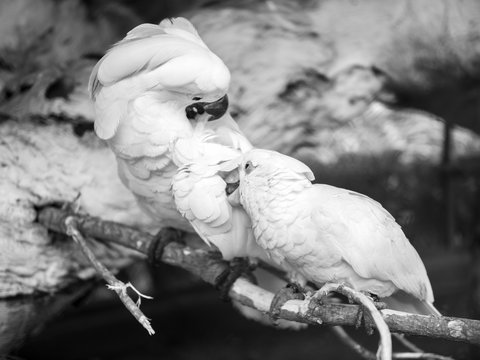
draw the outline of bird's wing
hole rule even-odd
[[[185,117],[161,103],[153,96],[143,96],[129,103],[126,114],[130,121],[124,123],[117,129],[115,138],[110,141],[110,145],[117,155],[118,169],[119,175],[126,186],[138,196],[144,197],[144,201],[150,200],[158,202],[157,208],[160,209],[167,202],[173,206],[173,199],[170,191],[171,179],[177,170],[177,165],[174,161],[170,146],[172,142],[182,136],[189,137],[192,133],[191,125]]]
[[[266,257],[265,253],[255,242],[251,228],[250,219],[241,206],[232,205],[228,200],[226,192],[226,183],[221,175],[219,166],[196,164],[190,164],[180,169],[172,181],[172,189],[176,205],[179,211],[190,223],[204,241],[208,244],[214,244],[220,251],[224,259],[228,260],[234,257],[240,257],[244,256],[260,258]]]
[[[159,161],[158,156],[169,156],[171,142],[180,137],[188,137],[192,135],[193,130],[187,118],[180,112],[164,103],[158,101],[155,95],[144,95],[132,101],[128,102],[127,106],[121,112],[123,117],[129,121],[123,121],[121,126],[114,130],[116,137],[110,143],[117,155],[121,157],[125,157],[129,160],[139,159],[143,163],[149,162],[151,166],[160,166],[162,167],[167,164],[160,163],[154,164]],[[95,124],[96,129],[105,126],[105,122],[97,118]],[[112,114],[113,107],[109,106],[108,112],[100,115],[105,115]],[[113,121],[113,119],[102,117],[106,121]]]
[[[334,234],[331,246],[335,246],[345,260],[359,276],[368,279],[372,278],[384,281],[391,281],[398,288],[422,300],[433,302],[433,292],[423,263],[417,252],[409,242],[400,227],[393,218],[379,203],[364,195],[351,191],[326,185],[314,185],[309,195],[313,204],[312,218],[315,223],[320,224],[324,227],[330,227],[330,231]]]

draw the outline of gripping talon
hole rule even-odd
[[[315,292],[311,298],[311,303],[319,304],[322,305],[326,303],[327,303],[327,299],[332,292],[331,287],[332,283],[327,283]]]
[[[272,301],[270,306],[269,315],[274,325],[278,319],[280,315],[281,309],[282,307],[287,301],[296,299],[297,300],[301,300],[305,299],[304,293],[302,288],[298,285],[294,283],[289,283],[283,288],[278,291],[275,295]]]
[[[323,305],[328,303],[335,302],[333,294],[338,292],[335,291],[336,287],[341,286],[341,284],[329,283],[325,283],[319,290],[315,291],[308,301],[308,308],[310,311],[314,311],[318,305]],[[333,300],[331,299],[333,295]]]
[[[362,321],[368,335],[370,335],[374,332],[372,319],[368,316],[364,315],[369,313],[363,304],[359,304],[359,310],[356,316],[355,323],[356,330],[362,326]],[[382,310],[386,308],[386,303],[380,302],[378,296],[377,296],[366,291],[359,291],[363,294],[369,298],[378,310]],[[353,301],[349,299],[349,303],[353,303]]]
[[[243,276],[256,285],[257,281],[252,272],[256,266],[251,263],[249,259],[245,258],[234,258],[229,264],[226,270],[219,276],[217,278],[215,282],[215,288],[220,291],[220,298],[225,301],[229,301],[229,292],[233,284],[238,278]]]
[[[355,321],[355,328],[358,329],[362,326],[362,321],[366,332],[368,335],[372,335],[374,331],[373,324],[373,322],[370,316],[366,316],[365,314],[370,314],[364,306],[360,304],[359,306],[359,310],[356,316]]]
[[[173,242],[182,242],[182,233],[181,231],[171,227],[164,227],[155,235],[148,249],[148,253],[147,258],[150,263],[154,265],[158,264],[161,261],[164,250],[167,245]]]

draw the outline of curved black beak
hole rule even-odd
[[[229,96],[225,95],[224,96],[216,101],[209,103],[205,103],[204,108],[205,112],[212,116],[207,120],[210,121],[215,120],[220,118],[227,112],[229,104],[228,97]]]
[[[209,102],[197,102],[190,105],[185,108],[187,119],[194,119],[199,114],[206,113],[210,115],[208,121],[219,119],[221,117],[227,112],[229,104],[227,94],[221,98],[213,102],[207,103]]]

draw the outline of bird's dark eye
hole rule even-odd
[[[193,97],[192,100],[194,101],[198,101],[202,99],[202,97]]]
[[[253,164],[249,161],[247,162],[246,163],[244,167],[246,173],[249,174],[253,169]]]

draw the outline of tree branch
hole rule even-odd
[[[129,283],[125,284],[119,280],[102,264],[97,260],[94,254],[87,244],[83,236],[77,228],[76,219],[70,216],[65,219],[65,224],[67,235],[71,236],[80,247],[82,251],[95,269],[105,280],[110,285],[107,285],[108,288],[115,291],[124,305],[137,320],[147,331],[151,335],[156,334],[152,327],[149,320],[142,312],[139,307],[141,297],[152,298],[141,294]],[[127,287],[132,287],[139,297],[136,305],[128,295],[126,291]]]
[[[342,342],[348,346],[364,359],[369,360],[376,360],[376,355],[358,343],[352,338],[348,334],[343,327],[339,326],[332,326],[332,331]]]
[[[312,300],[317,299],[321,301],[331,292],[335,291],[344,295],[361,305],[367,310],[379,333],[380,337],[380,342],[377,357],[383,360],[391,359],[392,355],[392,346],[390,330],[383,318],[381,313],[375,306],[372,300],[368,299],[367,296],[342,284],[327,283],[319,290],[315,293],[309,301],[312,305]]]
[[[423,350],[410,343],[404,339],[400,339],[401,334],[394,334],[400,336],[396,336],[397,340],[401,341],[405,345],[405,341],[409,343],[407,346],[408,348],[415,347],[415,349],[409,349],[413,352],[397,352],[392,353],[392,359],[417,359],[440,360],[454,360],[453,358],[436,354],[423,352]],[[364,347],[358,343],[345,331],[343,327],[339,326],[332,326],[331,328],[334,334],[345,344],[358,354],[364,359],[369,360],[376,360],[377,358],[375,354]]]
[[[380,311],[391,332],[398,332],[410,335],[419,335],[480,345],[480,321],[471,319],[450,317],[425,316],[385,309]],[[87,216],[75,215],[53,207],[47,207],[40,210],[38,216],[38,221],[49,229],[66,234],[65,219],[70,216],[75,219],[79,231],[86,235],[102,241],[113,242],[147,255],[150,244],[153,240],[153,236],[124,225]],[[156,260],[180,267],[198,276],[210,284],[215,284],[215,280],[230,268],[228,263],[222,260],[219,254],[201,249],[196,249],[176,243],[171,243],[166,246],[161,259]],[[289,300],[281,309],[279,317],[288,320],[312,324],[355,326],[360,309],[359,305],[343,304],[326,304],[310,309],[305,301],[299,300]],[[229,293],[231,298],[243,304],[265,313],[269,311],[274,294],[255,285],[243,278],[239,278],[233,285]]]

